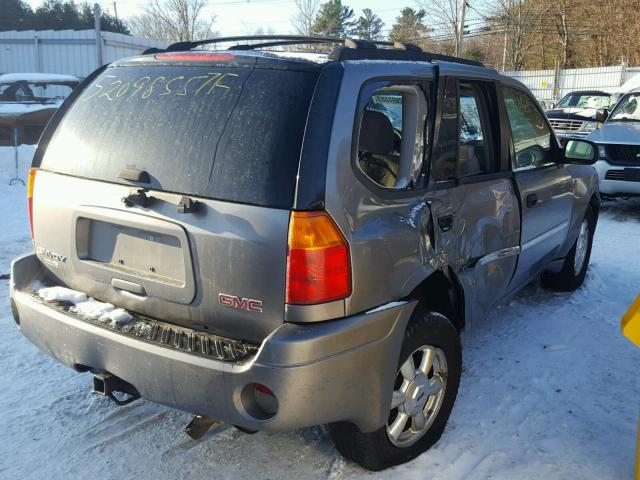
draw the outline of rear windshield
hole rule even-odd
[[[151,188],[224,200],[288,209],[292,205],[302,140],[308,111],[317,76],[316,72],[256,68],[201,66],[121,66],[107,69],[86,88],[70,108],[52,137],[42,159],[41,168],[71,175],[126,184],[131,182],[118,178],[123,170],[132,168],[146,171],[152,180]]]

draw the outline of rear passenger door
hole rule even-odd
[[[506,293],[516,265],[520,222],[518,203],[507,162],[507,140],[502,134],[501,119],[496,86],[493,80],[466,79],[450,75],[441,78],[438,104],[440,124],[436,128],[432,153],[429,196],[433,218],[437,259],[455,270],[460,280],[465,284],[467,296],[472,296],[466,304],[478,308],[472,312],[473,317],[481,316]]]
[[[553,162],[561,153],[547,120],[534,99],[523,90],[505,85],[503,91],[504,104],[511,131],[511,161],[522,209],[521,248],[517,269],[511,285],[515,289],[527,282],[556,257],[567,235],[573,208],[572,193],[572,178],[566,167]]]

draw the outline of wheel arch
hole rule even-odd
[[[596,221],[597,221],[599,215],[601,204],[601,198],[599,192],[596,191],[591,197],[589,201],[589,206],[592,210],[594,214]]]
[[[465,328],[465,313],[466,315],[464,292],[462,285],[450,267],[445,267],[435,271],[414,288],[408,297],[415,298],[419,302],[416,308],[420,308],[436,312],[446,316],[454,325],[459,333]]]

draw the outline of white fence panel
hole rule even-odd
[[[83,78],[98,67],[95,30],[86,30],[13,31],[0,32],[0,73],[16,73],[25,72],[70,74]],[[102,48],[102,63],[109,63],[119,59],[140,54],[144,50],[151,47],[163,48],[164,43],[111,32],[101,32]]]
[[[538,99],[548,102],[553,102],[557,101],[566,94],[576,90],[601,90],[613,93],[619,91],[619,87],[629,78],[633,75],[640,74],[640,68],[629,68],[624,65],[617,66],[559,70],[517,71],[501,72],[506,75],[517,79],[527,86]]]
[[[502,72],[503,74],[516,79],[523,83],[534,95],[537,99],[548,101],[553,101],[555,74],[554,70],[537,70],[533,71],[514,71]]]

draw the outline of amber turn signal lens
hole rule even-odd
[[[33,212],[33,201],[34,187],[36,175],[38,169],[34,168],[30,168],[28,175],[27,188],[28,211],[30,231],[32,240],[34,239]]]
[[[348,297],[351,292],[351,271],[348,244],[335,223],[326,212],[291,212],[288,241],[287,274],[286,303],[306,305],[324,303]]]

